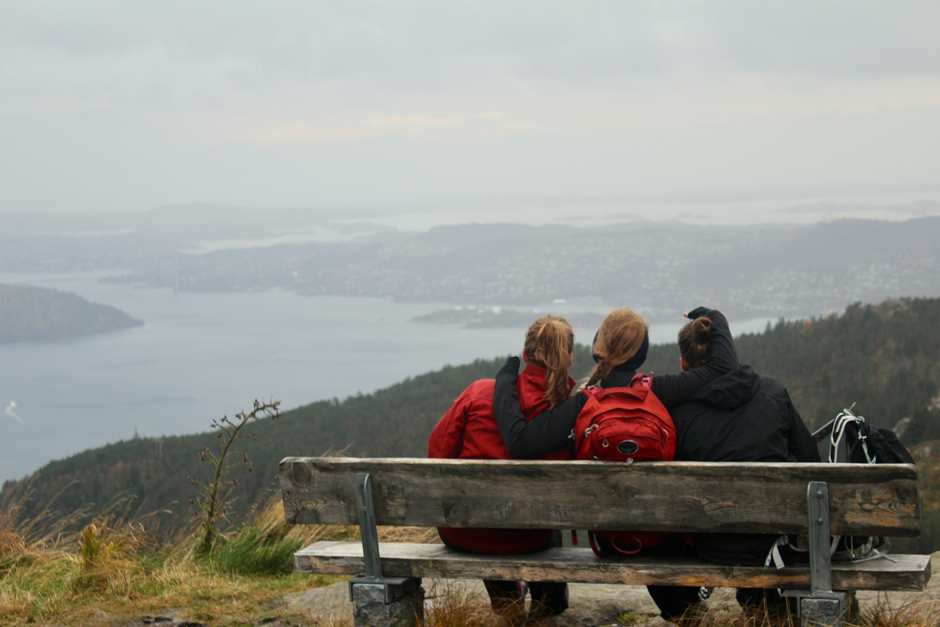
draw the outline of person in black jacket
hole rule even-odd
[[[670,410],[677,432],[676,460],[690,461],[739,462],[819,462],[820,458],[815,441],[794,406],[785,388],[773,378],[759,375],[749,365],[742,365],[700,388],[689,400]],[[777,536],[756,534],[695,534],[693,538],[696,553],[705,560],[721,564],[762,566]],[[681,328],[678,338],[682,370],[694,369],[707,362],[714,347],[714,329],[709,320],[700,318]],[[743,607],[769,603],[783,603],[774,590],[765,597],[764,591],[739,589],[737,597]]]

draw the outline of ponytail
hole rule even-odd
[[[574,334],[571,327],[564,318],[548,315],[538,318],[529,328],[526,334],[524,349],[527,361],[543,366],[546,371],[546,384],[545,397],[551,407],[555,407],[568,398],[569,392],[568,376],[574,344]]]
[[[611,372],[613,365],[609,363],[609,361],[602,359],[594,368],[586,384],[586,388],[595,385],[606,377]]]
[[[711,320],[706,317],[699,317],[680,329],[678,336],[678,343],[681,356],[689,368],[694,368],[704,365],[709,359],[711,355],[712,335],[713,325]]]

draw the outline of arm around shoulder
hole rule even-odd
[[[521,410],[517,386],[519,359],[511,357],[497,376],[494,391],[493,407],[499,429],[509,454],[514,457],[523,458],[533,458],[550,453],[566,445],[578,415],[586,399],[582,394],[577,394],[556,407],[527,420]]]

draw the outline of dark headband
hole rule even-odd
[[[625,362],[613,368],[611,372],[621,372],[636,371],[647,359],[649,347],[649,337],[648,332],[645,335],[643,343],[635,355]],[[600,363],[600,359],[598,355],[592,354],[593,358],[596,363]],[[595,334],[592,344],[592,348],[596,343],[599,332]]]

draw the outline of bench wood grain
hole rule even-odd
[[[672,585],[728,587],[806,589],[811,584],[808,566],[789,566],[785,569],[719,566],[694,559],[657,557],[651,558],[598,559],[589,548],[558,548],[527,555],[483,555],[455,552],[439,544],[380,543],[382,571],[386,576],[409,577],[492,579],[640,585]],[[839,590],[923,591],[930,578],[930,556],[900,555],[891,557],[897,562],[881,559],[858,563],[834,562],[832,571],[833,587]],[[338,574],[360,574],[364,567],[361,544],[357,542],[320,541],[295,553],[295,572]]]
[[[494,461],[384,458],[285,458],[278,466],[286,517],[290,523],[356,525],[358,521],[353,472],[369,472],[374,487],[376,523],[390,526],[656,530],[660,531],[794,534],[807,532],[807,482],[824,481],[829,484],[831,535],[918,536],[921,516],[915,466],[899,464],[787,464],[664,462],[627,465],[587,461]]]

